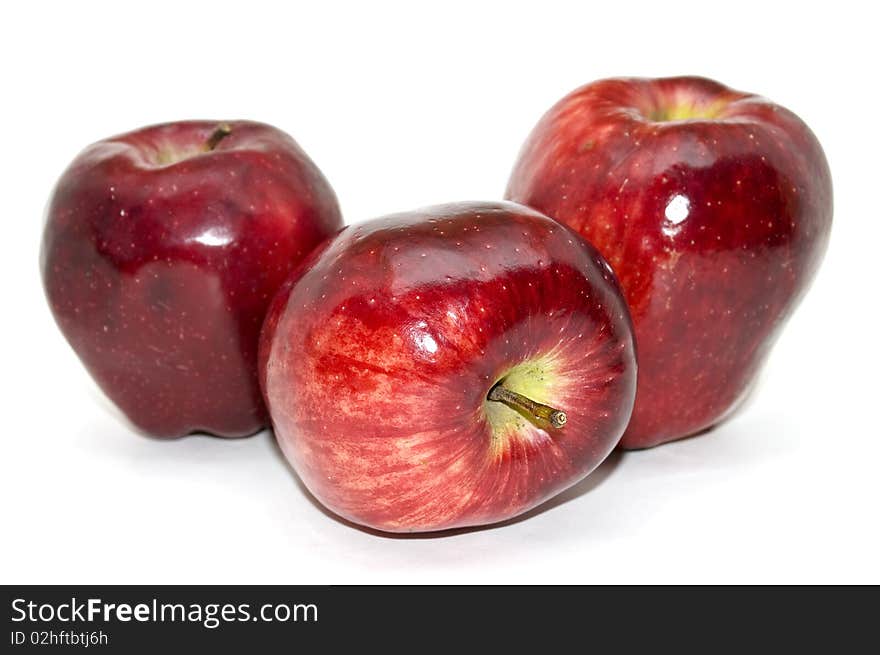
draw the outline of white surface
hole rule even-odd
[[[3,238],[2,411],[0,582],[205,583],[509,582],[880,582],[878,381],[878,113],[876,22],[857,7],[801,3],[778,9],[771,3],[587,3],[321,3],[311,11],[274,3],[72,3],[7,5],[0,20]],[[648,451],[617,456],[578,488],[525,519],[500,527],[431,538],[384,538],[354,529],[327,516],[306,497],[267,434],[233,442],[197,436],[163,443],[135,435],[100,395],[51,320],[39,283],[37,253],[44,207],[55,179],[78,150],[94,140],[149,123],[186,118],[249,118],[263,120],[291,132],[332,181],[349,222],[442,201],[499,198],[522,140],[545,109],[579,84],[608,75],[661,75],[698,73],[772,98],[796,111],[812,126],[827,150],[835,183],[835,223],[828,255],[816,283],[775,349],[757,392],[740,414],[709,435]]]

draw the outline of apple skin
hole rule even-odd
[[[47,299],[61,331],[103,391],[140,430],[157,437],[177,437],[196,431],[231,437],[249,435],[268,424],[257,377],[257,348],[262,322],[270,300],[294,266],[320,242],[343,227],[334,191],[313,163],[288,135],[270,126],[252,122],[190,121],[153,126],[98,142],[81,153],[62,176],[51,199],[42,243],[41,268]],[[222,124],[230,129],[210,151],[208,142]]]
[[[560,101],[542,118],[525,143],[508,184],[506,197],[530,206],[570,226],[593,243],[612,265],[626,294],[635,327],[640,364],[636,406],[621,447],[644,448],[698,433],[721,421],[746,394],[780,332],[814,276],[827,246],[832,219],[832,186],[827,161],[815,136],[795,114],[758,96],[738,92],[704,78],[683,77],[660,79],[609,79],[583,86]]]
[[[582,479],[608,455],[622,435],[634,403],[636,372],[633,337],[627,307],[612,272],[596,250],[571,231],[537,212],[509,202],[444,204],[347,227],[300,266],[272,302],[261,338],[261,380],[279,445],[309,490],[323,505],[352,522],[389,532],[427,531],[486,524],[515,517]],[[486,400],[491,389],[502,377],[518,392],[567,412],[568,422],[561,430],[528,420],[502,403]]]

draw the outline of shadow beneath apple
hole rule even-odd
[[[537,516],[578,498],[590,492],[609,478],[619,465],[625,454],[615,449],[593,472],[577,483],[562,492],[524,513],[506,520],[484,525],[456,528],[433,532],[396,533],[378,530],[352,522],[330,511],[314,497],[285,457],[273,435],[274,452],[289,470],[296,485],[312,505],[327,517],[338,523],[376,537],[395,540],[439,539],[510,526]]]

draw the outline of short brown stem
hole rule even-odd
[[[206,142],[206,150],[210,151],[214,150],[219,143],[225,138],[231,134],[232,130],[231,126],[226,123],[221,123],[216,128]]]
[[[549,422],[555,428],[561,428],[568,422],[565,412],[532,400],[503,386],[500,382],[492,388],[487,396],[490,401],[502,402],[514,409],[527,413],[535,418]]]

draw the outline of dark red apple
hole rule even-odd
[[[635,326],[640,366],[636,407],[621,445],[628,448],[647,447],[700,432],[724,418],[744,396],[780,332],[814,276],[827,246],[832,218],[831,176],[822,149],[812,133],[795,114],[758,96],[735,91],[707,79],[686,77],[663,79],[610,79],[583,86],[559,102],[541,119],[524,146],[509,183],[506,197],[529,205],[569,225],[593,243],[612,265],[625,291]]]
[[[427,531],[497,522],[520,514],[583,478],[612,451],[627,424],[635,394],[636,364],[628,309],[611,271],[598,252],[574,233],[541,214],[512,203],[460,203],[397,214],[346,229],[308,259],[283,287],[270,308],[261,339],[261,380],[279,444],[306,485],[325,506],[351,521],[386,531]]]
[[[268,303],[293,267],[321,241],[343,226],[335,195],[323,175],[288,135],[268,125],[242,121],[190,121],[150,127],[99,142],[82,151],[62,176],[51,200],[43,240],[41,266],[47,298],[59,327],[101,388],[139,428],[154,436],[173,437],[200,430],[223,436],[247,436],[268,423],[257,379],[257,339]]]

